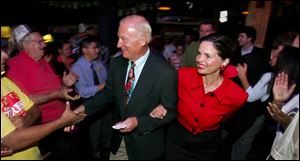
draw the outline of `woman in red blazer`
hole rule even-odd
[[[221,145],[221,131],[220,124],[229,117],[239,110],[246,101],[248,96],[246,92],[231,80],[229,78],[237,75],[236,69],[232,66],[228,66],[230,59],[232,45],[227,37],[222,35],[213,34],[201,39],[198,51],[199,53],[196,58],[197,68],[188,67],[179,69],[178,76],[178,113],[176,121],[171,125],[167,135],[166,148],[166,160],[191,160],[208,160],[217,158],[219,156],[219,152]]]

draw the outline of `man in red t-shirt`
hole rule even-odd
[[[19,50],[19,54],[12,58],[8,61],[8,65],[7,76],[17,84],[30,98],[36,104],[44,103],[39,106],[41,110],[41,123],[46,123],[56,119],[60,117],[63,112],[65,108],[65,104],[63,99],[69,99],[74,100],[79,98],[80,96],[72,97],[67,94],[70,90],[66,88],[74,84],[76,80],[76,75],[72,73],[68,74],[69,75],[64,74],[63,80],[64,86],[61,80],[53,71],[49,64],[42,58],[44,54],[44,49],[46,46],[40,33],[36,32],[31,32],[27,25],[19,25],[14,29],[13,33]],[[68,155],[63,151],[68,148],[63,147],[60,152],[62,156]],[[55,141],[53,142],[58,142],[57,137],[54,137]],[[59,158],[62,159],[71,159],[69,158]]]

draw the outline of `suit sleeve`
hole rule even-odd
[[[161,83],[163,83],[161,92],[160,97],[160,103],[158,104],[162,104],[167,110],[167,113],[164,119],[153,118],[149,116],[149,114],[145,115],[141,117],[138,117],[138,124],[137,133],[140,134],[150,132],[169,123],[175,119],[177,112],[177,74],[175,70],[168,70],[168,71],[165,78],[161,79]],[[154,106],[153,109],[155,108]]]
[[[114,73],[117,67],[116,66],[117,64],[112,61],[106,82],[104,89],[99,92],[93,97],[83,104],[85,106],[86,114],[89,115],[95,113],[100,110],[104,107],[108,107],[107,104],[112,102],[115,100],[114,97],[113,73]]]

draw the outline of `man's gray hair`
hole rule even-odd
[[[145,33],[147,37],[147,43],[149,43],[151,41],[152,29],[149,22],[148,21],[145,17],[138,15],[131,15],[129,16],[128,16],[124,18],[120,21],[120,24],[128,21],[133,22],[131,26],[132,27],[136,30],[142,33]]]

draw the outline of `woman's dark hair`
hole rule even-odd
[[[272,89],[274,85],[275,79],[278,74],[282,72],[286,73],[288,76],[288,87],[296,83],[296,86],[294,91],[292,95],[294,95],[297,93],[299,93],[299,64],[298,60],[299,56],[299,48],[291,47],[290,46],[286,46],[280,53],[278,57],[277,62],[274,68],[274,73],[268,85],[268,93],[272,93]]]
[[[224,61],[226,58],[231,59],[232,57],[233,52],[234,48],[234,44],[232,40],[228,37],[227,36],[213,33],[200,39],[200,43],[204,42],[202,41],[212,42],[215,48],[219,51],[218,54]]]

